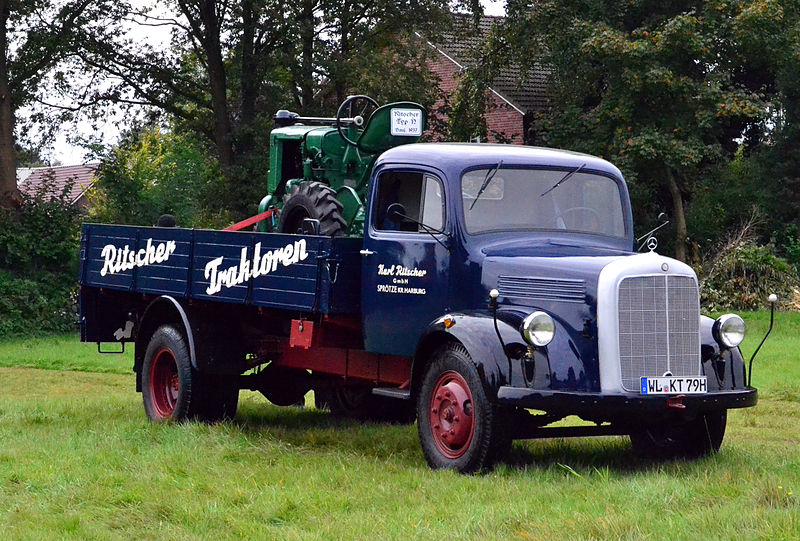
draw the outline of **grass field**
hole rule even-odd
[[[722,452],[695,462],[648,462],[634,457],[626,438],[547,440],[516,443],[509,462],[483,475],[467,476],[429,470],[421,455],[414,426],[367,425],[332,420],[325,412],[273,407],[257,394],[243,391],[236,421],[216,426],[197,424],[155,426],[146,421],[130,370],[132,357],[98,355],[94,346],[78,344],[74,335],[0,343],[0,539],[80,538],[127,538],[406,539],[800,539],[800,314],[779,314],[776,329],[756,362],[753,381],[762,391],[757,408],[731,412]],[[768,314],[745,314],[750,329],[745,351],[752,351],[766,328]]]

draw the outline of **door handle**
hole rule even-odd
[[[360,249],[360,254],[364,256],[367,256],[375,254],[375,252],[367,249],[362,249],[361,251]]]

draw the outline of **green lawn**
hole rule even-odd
[[[101,372],[123,374],[131,374],[133,365],[133,344],[127,344],[125,354],[98,354],[97,345],[81,343],[75,334],[67,334],[44,337],[29,337],[9,339],[0,342],[0,366],[9,367],[13,366],[57,370]],[[118,346],[103,344],[103,351],[111,350]]]
[[[484,475],[468,476],[429,470],[421,456],[414,426],[383,426],[334,421],[322,411],[272,407],[258,394],[242,391],[240,412],[233,423],[211,426],[195,424],[156,426],[146,421],[130,370],[131,356],[100,356],[93,345],[78,345],[72,336],[0,344],[0,518],[0,538],[132,538],[403,539],[463,538],[486,539],[800,539],[800,463],[800,343],[800,314],[779,314],[776,329],[756,363],[753,382],[763,390],[757,408],[731,412],[722,453],[693,462],[648,462],[634,457],[626,438],[547,440],[516,443],[509,462]],[[744,350],[752,351],[766,327],[768,314],[745,314],[751,330]]]

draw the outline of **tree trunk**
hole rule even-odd
[[[349,16],[350,4],[345,0],[342,10],[339,25],[340,32],[339,55],[340,66],[337,72],[336,80],[334,85],[338,103],[343,102],[349,89],[345,80],[348,72],[347,60],[349,59],[350,47],[350,23]]]
[[[255,55],[255,40],[257,21],[254,4],[251,0],[242,1],[241,73],[240,77],[241,99],[240,109],[241,113],[240,121],[241,125],[237,138],[237,152],[242,156],[247,157],[254,149],[253,137],[253,131],[255,127],[256,113],[256,101],[258,97],[258,76],[257,61]]]
[[[217,2],[213,0],[203,0],[200,6],[199,13],[205,35],[199,37],[206,56],[213,114],[213,131],[221,167],[227,178],[230,174],[230,170],[234,164],[234,157],[231,124],[228,111],[226,74],[220,41],[221,25],[216,10]]]
[[[314,90],[313,69],[313,53],[315,37],[315,33],[314,0],[303,0],[299,28],[301,47],[300,86],[302,112],[309,115],[312,111],[312,106]]]
[[[683,262],[687,261],[686,247],[688,238],[686,221],[684,211],[684,206],[681,191],[673,172],[669,167],[665,167],[665,173],[668,186],[672,198],[674,218],[676,226],[676,235],[675,258]]]
[[[21,203],[21,199],[16,180],[16,154],[14,144],[14,135],[15,119],[13,107],[11,101],[11,91],[9,80],[7,57],[8,53],[7,32],[7,23],[10,13],[9,2],[5,0],[0,0],[0,207],[17,207]]]

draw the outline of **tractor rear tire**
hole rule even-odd
[[[305,181],[293,185],[290,190],[284,197],[277,230],[282,233],[298,234],[302,232],[303,220],[307,218],[319,220],[320,224],[320,235],[333,237],[344,235],[348,226],[342,216],[343,206],[336,198],[336,193],[328,186],[320,182],[313,182]]]

